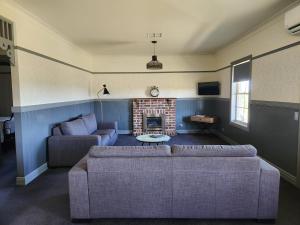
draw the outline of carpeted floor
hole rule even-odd
[[[3,154],[3,158],[0,165],[0,225],[58,225],[71,224],[69,217],[68,189],[67,182],[67,173],[69,169],[50,169],[26,187],[15,187],[16,168],[15,155],[13,151]],[[247,225],[258,224],[253,220],[174,220],[170,219],[158,220],[148,219],[138,220],[134,219],[128,220],[110,219],[108,220],[94,220],[89,224],[110,225],[202,225]],[[282,225],[300,225],[300,191],[290,184],[282,180],[280,190],[279,217],[275,224]],[[170,144],[225,144],[223,141],[212,135],[179,135],[171,139]],[[121,135],[116,145],[139,145],[133,136],[125,135]]]

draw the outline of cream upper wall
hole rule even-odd
[[[111,94],[108,96],[100,96],[104,98],[111,98],[115,99],[120,98],[133,98],[150,97],[149,90],[151,86],[158,86],[160,90],[160,97],[192,98],[199,97],[196,92],[197,88],[197,83],[201,81],[214,81],[218,79],[215,73],[159,73],[161,71],[200,71],[215,70],[215,60],[213,55],[189,55],[175,56],[159,55],[158,53],[158,58],[163,64],[163,70],[157,71],[158,73],[151,73],[147,74],[143,73],[135,74],[95,74],[92,79],[92,88],[93,97],[96,97],[97,91],[101,88],[102,84],[107,84]],[[151,51],[148,56],[111,56],[107,55],[97,56],[94,59],[94,71],[101,72],[153,72],[146,69],[146,64],[151,58]]]
[[[197,94],[197,83],[204,81],[212,81],[219,80],[215,73],[202,73],[200,74],[121,74],[103,74],[94,76],[92,82],[92,90],[95,98],[97,91],[103,86],[101,85],[106,83],[111,95],[105,96],[101,96],[101,98],[117,99],[120,98],[137,98],[150,97],[149,92],[151,86],[158,86],[160,91],[159,97],[186,98],[190,98],[199,97]]]
[[[145,56],[119,55],[120,56],[112,55],[102,55],[94,56],[93,61],[93,70],[97,72],[151,72],[151,71],[146,69],[146,63],[150,61],[151,59],[152,52],[149,52],[149,55]],[[158,52],[158,60],[163,63],[163,70],[159,71],[191,71],[195,70],[197,71],[210,70],[214,70],[216,65],[215,62],[215,57],[212,55],[175,55],[171,56],[167,55],[160,55]]]
[[[12,75],[13,97],[14,106],[21,106],[61,102],[75,100],[82,100],[90,98],[90,85],[91,73],[81,71],[68,66],[51,61],[19,50],[15,50],[16,58],[16,66],[12,66]],[[14,22],[14,37],[15,45],[25,48],[82,68],[92,70],[92,57],[87,53],[73,44],[57,33],[47,25],[18,6],[5,0],[0,0],[0,14],[10,20]]]
[[[300,45],[277,53],[253,60],[252,63],[252,76],[251,99],[254,100],[283,102],[300,103]],[[230,88],[231,70],[229,68],[217,72],[217,76],[221,83],[221,97],[226,98],[230,98]]]
[[[296,46],[298,47],[291,48],[284,51],[280,52],[261,58],[254,60],[252,66],[252,99],[257,100],[274,101],[283,102],[300,103],[300,46]]]
[[[90,99],[90,80],[92,75],[83,71],[54,62],[28,53],[17,50],[18,58],[19,79],[20,101],[22,106],[61,102]]]
[[[228,65],[233,61],[249,55],[255,56],[282,47],[300,40],[300,36],[293,36],[287,33],[284,27],[284,14],[281,14],[234,43],[219,51],[215,55],[193,56],[159,56],[159,60],[164,63],[164,70],[214,70]],[[252,87],[251,100],[273,101],[299,103],[300,102],[299,83],[300,72],[299,47],[294,47],[253,61],[252,70]],[[198,81],[205,80],[218,80],[221,84],[221,93],[220,97],[226,98],[230,98],[230,68],[213,73],[200,75],[180,74],[173,75],[167,74],[142,74],[123,76],[125,75],[98,75],[93,79],[97,86],[103,83],[111,84],[111,88],[117,87],[116,91],[123,94],[116,94],[111,97],[136,97],[140,95],[146,97],[144,91],[147,86],[156,85],[161,86],[161,90],[165,90],[166,97],[170,97],[174,95],[171,90],[172,88],[180,90],[180,86],[183,86],[182,91],[177,92],[179,97],[198,97],[195,93],[183,90],[187,90],[193,86],[191,90],[195,91],[194,87]],[[149,59],[149,57],[119,57],[99,56],[94,59],[94,65],[95,71],[145,71],[145,64]],[[144,87],[137,91],[133,91],[135,82],[139,86]],[[125,88],[120,84],[126,83]],[[168,79],[173,81],[168,84]],[[160,76],[163,80],[159,80]],[[94,90],[95,86],[91,89]]]
[[[231,76],[230,73],[231,69],[229,68],[216,72],[216,76],[219,81],[221,84],[221,92],[220,97],[223,98],[230,98],[230,91],[231,83],[230,85],[231,80]]]
[[[94,75],[60,64],[17,50],[16,59],[18,67],[12,67],[13,81],[14,105],[19,106],[41,104],[94,98],[97,91],[104,82],[109,86],[111,93],[110,98],[149,97],[147,91],[150,86],[156,85],[160,87],[162,97],[196,97],[196,83],[202,81],[214,81],[219,80],[221,84],[221,97],[230,97],[230,69],[223,70],[215,73],[171,74],[160,73],[154,74],[110,74]],[[5,0],[0,0],[0,14],[13,21],[16,29],[16,45],[27,48],[57,59],[97,72],[138,72],[147,71],[145,67],[151,56],[152,51],[146,56],[117,56],[103,55],[91,56],[65,39],[43,23],[16,6],[7,4]],[[283,15],[280,15],[240,40],[219,51],[214,55],[186,55],[176,56],[158,55],[159,59],[164,65],[163,71],[184,70],[213,70],[227,65],[235,60],[250,54],[257,55],[286,45],[300,40],[300,36],[292,36],[286,33],[283,24]],[[299,102],[299,50],[299,46],[276,54],[267,56],[253,61],[253,69],[252,78],[253,83],[252,100],[258,100],[292,102]]]
[[[296,46],[285,50],[256,59],[252,60],[252,89],[251,100],[272,101],[283,102],[300,103],[300,46]],[[278,16],[263,26],[254,31],[238,41],[230,45],[216,53],[216,59],[218,68],[219,68],[229,65],[231,62],[249,55],[256,56],[261,54],[287,45],[295,42],[300,41],[300,36],[293,36],[287,33],[284,27],[284,14]],[[226,69],[216,73],[222,83],[222,97],[230,98],[230,69]]]
[[[129,98],[150,97],[149,90],[151,86],[158,86],[160,90],[160,97],[192,98],[199,97],[196,92],[197,83],[201,81],[213,81],[217,79],[216,74],[212,73],[158,73],[161,71],[200,71],[215,70],[215,61],[213,55],[191,55],[173,56],[159,55],[158,53],[158,58],[163,64],[163,70],[157,71],[148,74],[143,73],[135,74],[94,74],[92,81],[92,92],[95,98],[98,89],[104,84],[108,85],[111,95],[102,97],[107,98]],[[103,72],[153,72],[146,69],[146,64],[151,58],[151,51],[148,56],[98,56],[94,58],[94,71]]]
[[[295,42],[300,41],[300,36],[294,36],[287,33],[284,26],[284,13],[275,18],[239,40],[230,45],[227,46],[216,53],[216,60],[217,68],[221,68],[228,65],[232,62],[236,60],[244,57],[250,55],[256,56],[263,53],[282,47]]]
[[[196,92],[196,83],[204,76],[197,74],[146,74],[124,75],[94,75],[27,53],[20,50],[16,50],[16,61],[18,66],[12,69],[13,77],[14,106],[22,106],[87,99],[95,97],[99,82],[104,78],[105,82],[113,88],[113,93],[110,97],[114,98],[141,97],[146,97],[145,90],[148,86],[156,85],[161,86],[162,96],[171,97],[197,97]],[[0,14],[13,21],[16,30],[15,37],[15,45],[26,48],[54,58],[93,71],[106,72],[117,71],[125,72],[138,71],[146,71],[146,63],[150,60],[152,52],[145,56],[113,56],[105,55],[92,57],[66,40],[46,25],[16,5],[12,5],[0,0]],[[170,70],[179,70],[183,71],[200,70],[215,70],[215,61],[212,55],[159,56],[159,60],[163,61],[164,67],[163,71]],[[132,87],[140,87],[133,91]],[[206,80],[212,78],[204,78]],[[208,74],[211,77],[212,73]]]

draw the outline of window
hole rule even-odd
[[[251,57],[246,57],[248,58],[239,61],[232,64],[232,68],[231,89],[231,113],[230,117],[231,124],[236,125],[239,127],[248,129],[249,125],[249,104],[250,96],[251,62]]]

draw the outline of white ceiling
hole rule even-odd
[[[147,54],[153,50],[150,42],[146,37],[146,33],[153,32],[163,32],[163,37],[158,43],[158,54],[201,54],[213,52],[236,39],[281,9],[295,1],[293,0],[13,0],[38,17],[76,44],[93,54],[117,54],[121,55],[132,54]]]

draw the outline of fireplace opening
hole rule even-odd
[[[153,131],[163,131],[164,129],[164,115],[144,115],[144,132]]]
[[[148,129],[152,129],[152,128],[154,129],[163,127],[162,126],[162,118],[160,117],[147,117],[147,127]]]

